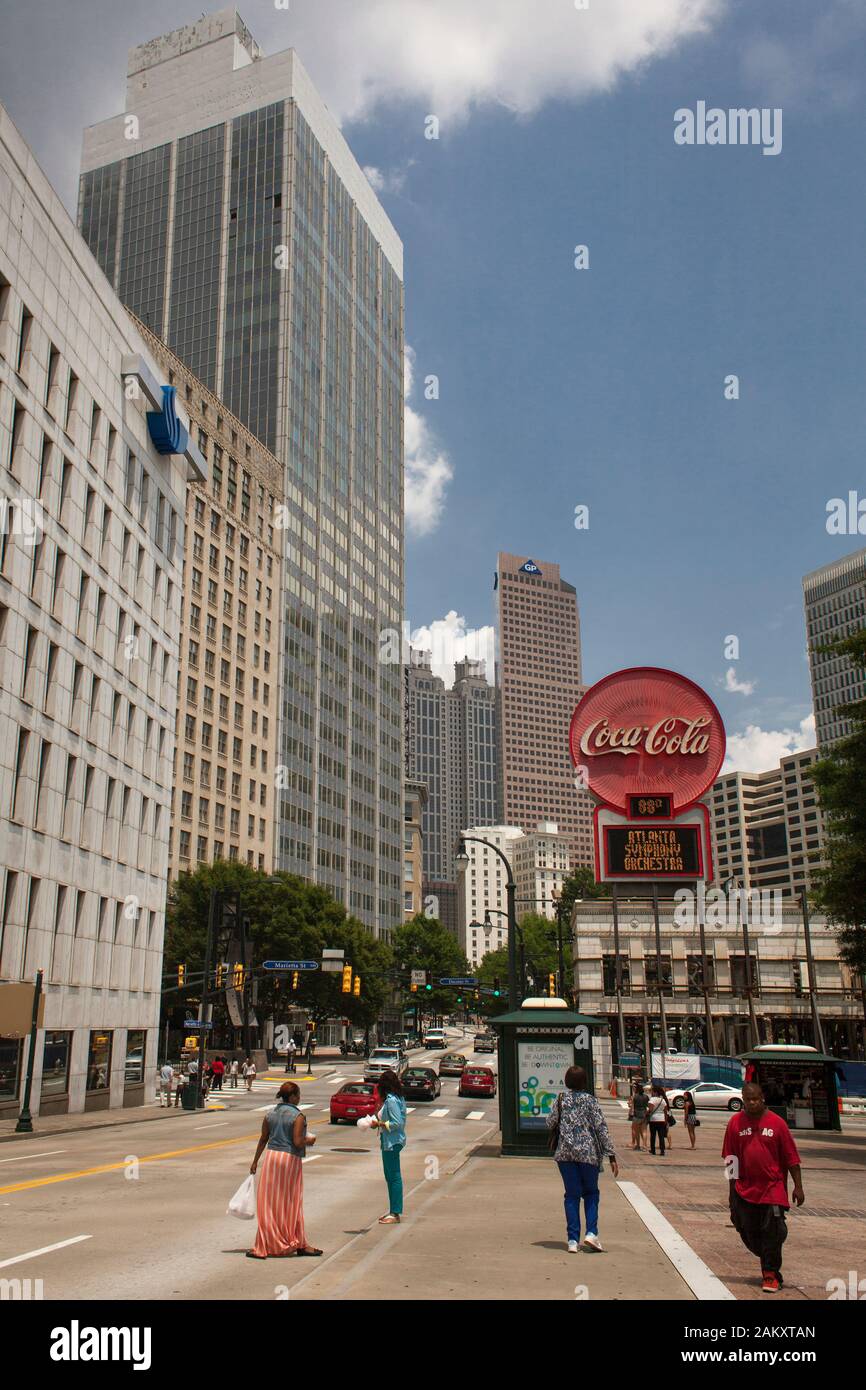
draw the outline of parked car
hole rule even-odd
[[[444,1056],[439,1062],[438,1073],[439,1077],[446,1076],[461,1076],[466,1065],[466,1058],[463,1054],[449,1053]]]
[[[406,1068],[406,1060],[402,1052],[398,1048],[382,1047],[377,1047],[371,1053],[364,1066],[364,1081],[375,1080],[385,1071],[391,1069],[400,1077]]]
[[[482,1033],[476,1036],[474,1044],[474,1049],[476,1053],[485,1052],[495,1053],[497,1046],[497,1039],[495,1034]]]
[[[408,1067],[402,1077],[404,1096],[411,1099],[432,1100],[438,1097],[441,1093],[441,1084],[433,1068],[415,1067]]]
[[[359,1118],[375,1113],[380,1107],[381,1103],[374,1082],[354,1081],[344,1085],[330,1097],[330,1124],[336,1124],[343,1120],[356,1123]]]
[[[431,1028],[425,1030],[424,1034],[423,1045],[426,1049],[443,1048],[447,1046],[446,1035],[444,1028]]]
[[[490,1067],[473,1065],[465,1067],[461,1075],[458,1091],[458,1096],[471,1096],[496,1097],[496,1077],[494,1072]]]
[[[723,1083],[713,1082],[699,1082],[674,1090],[666,1089],[669,1102],[675,1108],[682,1108],[685,1092],[690,1091],[698,1109],[712,1108],[739,1111],[743,1106],[742,1098],[740,1089]]]

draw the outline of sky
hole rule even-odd
[[[682,670],[715,698],[728,730],[728,768],[767,770],[786,750],[814,744],[801,583],[804,573],[866,546],[864,259],[864,107],[866,103],[866,0],[457,0],[245,0],[239,11],[266,54],[295,46],[401,236],[405,247],[407,515],[406,617],[416,645],[434,647],[443,676],[454,658],[491,652],[496,554],[501,549],[559,565],[579,596],[585,681],[625,666],[654,665]],[[200,3],[1,0],[0,96],[70,210],[74,212],[82,128],[123,110],[127,48],[201,16]],[[677,143],[687,111],[720,110],[713,134],[742,106],[767,112],[764,143]],[[828,533],[828,505],[853,491],[855,516],[847,534]]]

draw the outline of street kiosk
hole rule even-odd
[[[745,1082],[756,1081],[762,1086],[768,1108],[785,1119],[791,1129],[841,1130],[836,1079],[839,1060],[812,1047],[795,1045],[762,1045],[738,1058],[746,1065]]]
[[[594,1094],[592,1040],[593,1030],[607,1030],[607,1021],[573,1012],[562,998],[527,998],[519,1009],[488,1020],[498,1036],[500,1125],[502,1136],[501,1153],[506,1156],[545,1156],[549,1155],[547,1117],[559,1093],[565,1088],[564,1077],[569,1067],[577,1065],[586,1070],[589,1093]]]

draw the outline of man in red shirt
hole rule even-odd
[[[786,1122],[774,1112],[767,1109],[762,1088],[757,1082],[748,1082],[742,1089],[744,1109],[732,1116],[726,1128],[722,1152],[728,1177],[731,1220],[747,1248],[761,1260],[763,1292],[778,1292],[783,1283],[781,1272],[782,1246],[787,1236],[785,1212],[789,1207],[787,1180],[789,1172],[793,1180],[793,1200],[800,1207],[805,1199],[801,1178],[800,1157]]]

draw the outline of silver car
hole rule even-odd
[[[667,1090],[668,1101],[676,1109],[682,1108],[685,1092],[690,1091],[698,1110],[710,1108],[728,1110],[734,1112],[743,1109],[741,1090],[727,1084],[715,1082],[698,1082],[682,1089]]]
[[[365,1064],[364,1071],[364,1080],[376,1080],[387,1070],[393,1070],[399,1077],[406,1068],[406,1059],[398,1048],[374,1048]]]

